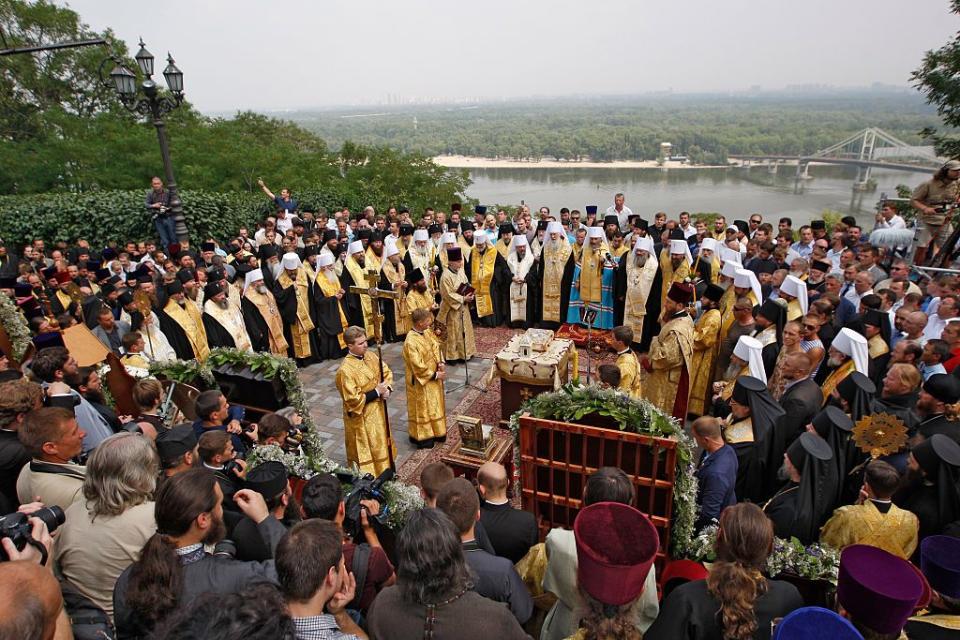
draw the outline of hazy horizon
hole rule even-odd
[[[369,2],[288,0],[268,5],[250,0],[168,1],[161,6],[128,0],[57,0],[78,12],[83,21],[98,32],[111,27],[134,55],[141,35],[161,68],[168,49],[184,73],[187,98],[202,112],[281,111],[367,105],[573,98],[594,95],[627,96],[673,92],[679,94],[742,92],[756,87],[768,92],[801,85],[841,88],[867,88],[876,83],[906,88],[925,51],[942,46],[960,27],[946,0],[927,0],[907,6],[896,0],[852,0],[840,3],[818,0],[792,5],[734,0],[722,4],[700,0],[669,5],[613,0],[595,3],[496,0],[479,5],[408,0],[404,2]]]

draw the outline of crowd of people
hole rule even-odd
[[[277,211],[254,229],[192,245],[171,239],[164,185],[156,180],[146,201],[164,246],[145,239],[95,250],[82,239],[49,247],[39,240],[0,246],[0,294],[10,296],[31,327],[35,349],[28,363],[0,358],[0,515],[5,514],[2,544],[0,638],[397,638],[639,638],[940,638],[960,627],[960,280],[951,274],[919,279],[895,246],[874,246],[856,220],[815,221],[794,231],[791,219],[706,220],[657,212],[651,223],[629,209],[620,193],[608,209],[487,211],[427,210],[416,219],[406,210],[312,211],[261,184]],[[196,422],[169,427],[160,415],[164,388],[147,375],[132,388],[139,416],[118,416],[108,404],[95,368],[77,366],[61,331],[81,323],[129,369],[148,369],[155,362],[206,358],[216,346],[288,356],[301,365],[342,358],[335,382],[343,402],[347,456],[361,471],[378,474],[394,464],[382,401],[393,392],[394,374],[368,347],[377,340],[402,343],[410,439],[420,448],[446,440],[445,367],[475,355],[474,326],[559,328],[566,323],[608,332],[617,360],[598,369],[595,383],[650,402],[688,427],[699,451],[696,530],[717,527],[715,560],[709,568],[684,559],[653,568],[662,543],[648,516],[637,509],[634,481],[618,468],[601,467],[586,481],[573,530],[551,529],[542,544],[537,520],[510,502],[511,478],[502,466],[487,462],[472,483],[442,463],[428,464],[419,478],[424,504],[386,544],[377,500],[365,500],[352,516],[339,478],[316,474],[295,492],[289,470],[274,460],[247,469],[245,455],[260,445],[287,445],[301,418],[289,408],[246,424],[220,391],[204,391],[195,401]],[[764,573],[777,536],[841,549],[835,610],[806,606],[796,586]],[[914,206],[924,215],[940,206],[929,194],[957,194],[958,162],[917,190]],[[889,205],[877,214],[876,229],[904,228],[902,217]]]

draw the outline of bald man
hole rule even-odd
[[[488,462],[480,467],[477,478],[479,491],[482,499],[480,521],[491,542],[497,556],[504,557],[515,563],[525,556],[529,549],[539,541],[539,534],[534,514],[513,508],[508,497],[509,479],[504,466],[494,462]]]

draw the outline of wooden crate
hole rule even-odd
[[[571,528],[581,506],[583,490],[589,476],[602,466],[613,466],[622,469],[633,480],[637,495],[636,507],[648,516],[658,530],[660,545],[656,560],[659,575],[668,559],[673,503],[673,489],[676,470],[676,444],[674,440],[620,431],[613,428],[576,424],[536,418],[525,415],[520,418],[520,474],[522,507],[537,516],[543,534],[555,527]],[[586,416],[584,420],[602,424],[603,418]]]

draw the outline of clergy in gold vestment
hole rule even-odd
[[[642,397],[639,362],[636,354],[631,351],[630,346],[634,341],[635,337],[631,328],[627,326],[617,326],[612,331],[612,345],[617,351],[616,365],[620,373],[620,380],[619,389],[633,398],[638,399]]]
[[[742,268],[737,268],[734,273],[732,287],[734,291],[734,297],[728,310],[722,315],[720,341],[726,338],[734,321],[734,309],[736,302],[742,298],[748,299],[752,308],[761,304],[762,298],[762,291],[758,280],[753,272]]]
[[[205,296],[204,311],[202,317],[210,348],[223,347],[234,348],[244,351],[252,351],[251,342],[245,326],[242,313],[239,307],[231,305],[227,298],[221,282],[209,282],[205,287]]]
[[[858,504],[842,506],[836,510],[820,531],[820,541],[839,550],[853,544],[864,544],[876,547],[908,560],[916,549],[918,542],[919,521],[915,514],[897,507],[889,500],[899,485],[900,476],[894,467],[883,461],[872,461],[867,466]]]
[[[589,227],[588,232],[589,245],[585,246],[580,261],[581,267],[580,274],[575,284],[585,308],[593,308],[599,312],[602,300],[602,281],[606,250],[603,245],[604,237],[603,229],[599,227]]]
[[[469,305],[475,298],[474,294],[462,295],[457,291],[462,285],[469,284],[463,269],[462,252],[459,247],[448,251],[448,267],[443,273],[440,280],[441,303],[437,318],[446,328],[446,338],[444,342],[444,353],[447,361],[466,360],[473,356],[476,352],[474,333],[469,311]]]
[[[544,326],[557,328],[566,320],[567,304],[573,271],[572,250],[562,226],[559,222],[552,221],[548,224],[545,243],[541,255],[542,264],[541,303],[541,318]]]
[[[622,296],[623,312],[622,324],[631,327],[636,341],[640,342],[643,335],[643,327],[647,312],[647,302],[659,265],[657,260],[652,258],[655,252],[653,240],[648,236],[637,236],[632,253],[621,258],[617,278],[620,284],[617,288],[617,296]]]
[[[440,343],[430,328],[434,319],[432,313],[426,309],[418,309],[412,313],[413,327],[404,340],[403,355],[405,363],[405,385],[407,400],[409,439],[419,448],[431,448],[436,440],[444,440],[446,436],[445,396],[443,382],[445,378],[445,364]]]
[[[407,274],[407,280],[410,286],[406,298],[407,309],[412,314],[413,311],[421,308],[430,310],[435,312],[439,310],[439,305],[437,305],[434,298],[427,287],[425,274],[419,269],[415,269],[412,273]]]
[[[693,296],[693,287],[686,283],[675,283],[671,286],[664,304],[661,320],[661,332],[652,340],[649,351],[649,375],[643,390],[643,396],[667,415],[672,415],[681,421],[686,420],[693,352],[693,323],[686,308]]]
[[[469,266],[470,270],[470,284],[475,289],[477,318],[479,325],[493,327],[498,326],[502,320],[502,310],[498,309],[500,301],[495,298],[499,293],[499,286],[498,277],[504,274],[498,274],[498,265],[505,269],[505,263],[496,250],[491,248],[488,236],[483,233],[476,233],[475,238],[475,250]]]
[[[670,289],[672,283],[682,283],[690,277],[690,269],[691,265],[689,247],[685,239],[672,239],[667,247],[662,250],[659,259],[660,266],[662,273],[662,292],[661,309]]]
[[[355,286],[367,289],[370,285],[367,279],[368,270],[362,242],[358,240],[350,243],[344,269],[341,278],[341,286],[347,292],[343,299],[346,313],[350,322],[359,326],[363,326],[369,335],[373,336],[373,312],[372,301],[369,296],[351,292],[350,287]]]
[[[798,320],[808,312],[808,295],[806,283],[802,280],[792,275],[786,276],[779,289],[779,297],[787,301],[787,321],[791,321]]]
[[[411,325],[410,311],[407,305],[406,293],[409,287],[404,266],[396,246],[391,243],[384,247],[382,264],[380,274],[379,289],[396,291],[399,296],[395,299],[385,299],[381,301],[382,312],[385,317],[383,331],[385,342],[395,342],[401,340],[410,329]]]
[[[724,292],[718,285],[709,283],[701,299],[703,312],[694,325],[692,371],[688,413],[698,416],[704,415],[706,407],[710,406],[709,399],[712,395],[711,383],[714,378],[714,369],[720,342],[719,338],[721,322],[721,315],[717,307]]]
[[[396,447],[391,439],[388,443],[385,400],[389,397],[394,377],[388,366],[383,362],[383,382],[380,382],[380,360],[376,354],[368,350],[366,334],[362,328],[351,325],[343,334],[349,350],[336,374],[336,386],[342,398],[345,445],[348,463],[356,463],[362,473],[370,473],[376,476],[390,467],[390,447]]]
[[[301,262],[296,253],[289,252],[281,259],[282,269],[276,280],[275,297],[285,324],[285,336],[291,348],[293,357],[301,361],[313,357],[313,352],[309,336],[315,327],[310,314],[310,282],[305,272],[301,267]]]
[[[841,382],[856,371],[868,376],[868,344],[866,338],[849,328],[843,327],[835,337],[828,351],[827,365],[833,369],[827,376],[821,387],[825,404],[831,396]]]
[[[425,275],[427,287],[431,296],[438,291],[437,257],[435,248],[430,240],[426,229],[417,229],[413,236],[413,242],[403,258],[403,262],[407,272],[411,272],[417,268]]]
[[[182,360],[196,359],[202,362],[208,356],[210,351],[200,311],[184,297],[182,284],[177,280],[165,286],[169,299],[163,310],[163,315],[161,319],[161,328],[175,351],[178,358]]]
[[[265,285],[262,270],[256,269],[245,274],[245,286],[241,303],[241,307],[254,350],[259,351],[267,351],[278,356],[286,356],[288,347],[283,330],[283,324],[276,301],[273,295]]]

